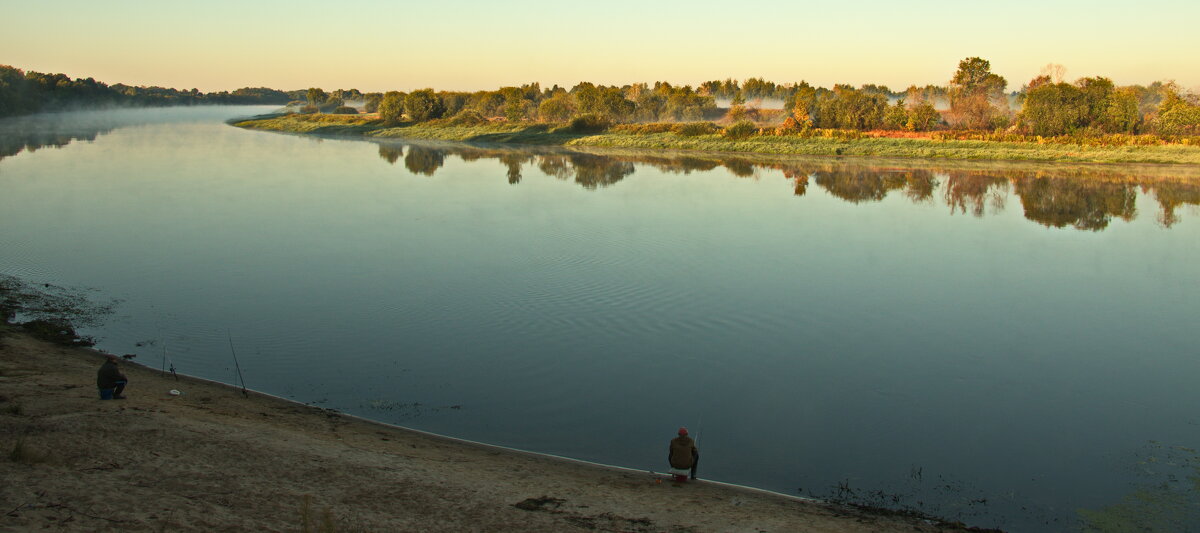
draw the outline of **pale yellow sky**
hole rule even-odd
[[[533,0],[410,2],[361,1],[344,8],[329,2],[234,1],[216,0],[199,4],[114,0],[109,2],[0,0],[8,20],[0,37],[0,62],[24,69],[95,78],[105,82],[221,91],[250,85],[292,90],[312,86],[372,91],[426,88],[474,90],[531,82],[571,85],[583,80],[609,84],[664,80],[679,84],[695,84],[708,79],[762,77],[778,82],[806,80],[817,85],[880,83],[899,89],[912,84],[946,84],[960,59],[976,55],[992,61],[993,71],[1006,77],[1013,90],[1051,63],[1065,64],[1069,78],[1104,75],[1121,84],[1176,80],[1186,87],[1200,87],[1199,39],[1192,27],[1200,17],[1200,1],[1148,0],[1132,11],[1128,3],[1014,0],[997,6],[974,3],[929,1],[901,4],[873,0],[819,7],[784,1],[714,2],[673,0],[651,3],[628,0],[588,3]]]

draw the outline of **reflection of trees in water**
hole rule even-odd
[[[407,156],[405,156],[405,167],[414,174],[423,174],[429,176],[433,176],[437,170],[444,164],[445,158],[443,151],[436,149],[413,145],[409,147]]]
[[[1082,230],[1098,231],[1105,229],[1114,216],[1130,222],[1136,215],[1136,193],[1133,183],[1118,183],[1102,181],[1088,181],[1037,177],[1016,179],[1015,184],[1016,193],[1021,199],[1026,218],[1051,227],[1064,227],[1069,225]]]
[[[725,161],[725,167],[734,175],[740,177],[753,177],[755,174],[756,165],[747,160],[739,158],[731,158]]]
[[[562,180],[572,179],[585,188],[592,190],[617,183],[635,171],[635,165],[631,162],[611,157],[588,154],[553,154],[538,156],[538,169],[547,176]]]
[[[984,169],[895,168],[835,160],[775,161],[717,155],[627,154],[611,155],[547,148],[523,150],[474,146],[421,146],[379,145],[380,157],[393,164],[403,157],[408,171],[432,177],[450,154],[468,161],[495,159],[505,167],[509,184],[520,183],[526,163],[532,163],[544,175],[574,182],[590,190],[613,185],[635,172],[637,164],[647,165],[666,173],[688,173],[726,167],[734,176],[754,176],[762,169],[776,169],[794,183],[793,195],[804,196],[813,181],[833,196],[852,203],[879,202],[896,190],[913,202],[931,202],[939,186],[951,213],[969,213],[980,218],[989,211],[1003,210],[1010,189],[1020,197],[1027,219],[1052,227],[1068,227],[1096,231],[1106,228],[1113,217],[1131,221],[1136,215],[1136,189],[1154,193],[1162,209],[1158,221],[1168,227],[1180,222],[1176,210],[1183,205],[1200,205],[1200,183],[1129,174],[1130,170],[1117,167],[1008,168]]]
[[[397,145],[387,145],[381,144],[379,147],[379,154],[381,158],[385,160],[390,164],[395,164],[403,155],[403,146]]]
[[[1180,205],[1189,204],[1195,206],[1200,204],[1200,184],[1190,183],[1186,184],[1178,182],[1166,182],[1143,188],[1152,190],[1162,209],[1157,220],[1164,226],[1169,228],[1180,221],[1175,211]]]
[[[507,168],[508,184],[517,184],[521,181],[522,175],[522,165],[526,162],[534,160],[533,156],[523,152],[511,151],[500,156],[499,159]]]
[[[950,208],[952,214],[960,212],[965,214],[969,212],[976,217],[981,217],[985,214],[986,206],[990,203],[994,210],[1003,210],[1009,182],[1006,178],[993,175],[975,172],[951,171],[947,177],[944,192],[946,203]]]
[[[915,169],[902,172],[901,174],[904,178],[906,182],[905,195],[915,203],[921,203],[931,200],[938,183],[937,179],[931,171],[920,169]]]
[[[808,170],[792,166],[786,166],[781,169],[784,177],[794,182],[794,196],[805,196],[809,182],[809,177]]]
[[[114,127],[86,129],[74,128],[69,132],[35,131],[22,131],[20,127],[0,129],[0,160],[19,154],[23,151],[34,152],[43,147],[61,148],[77,140],[92,142],[100,135],[113,131]]]
[[[842,172],[829,172],[824,170],[814,173],[814,180],[816,184],[824,188],[834,196],[853,203],[858,203],[883,200],[890,191],[905,188],[908,183],[903,175],[895,173],[870,169],[855,169]]]
[[[588,189],[594,189],[615,184],[634,172],[636,168],[632,162],[626,161],[611,157],[586,154],[573,154],[568,156],[574,169],[575,182]]]
[[[569,179],[573,174],[573,169],[568,159],[565,155],[543,155],[538,158],[538,167],[541,172],[547,176],[553,177],[562,180]]]

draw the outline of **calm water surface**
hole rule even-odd
[[[105,323],[88,331],[111,353],[136,353],[141,363],[227,382],[237,381],[228,342],[233,338],[248,387],[378,420],[475,440],[641,469],[663,469],[667,442],[681,424],[699,433],[702,477],[779,491],[905,508],[1016,531],[1061,531],[1126,520],[1158,520],[1170,530],[1197,528],[1196,447],[1200,446],[1200,360],[1197,356],[1200,178],[1178,168],[1025,166],[826,159],[759,159],[636,153],[622,154],[326,139],[243,131],[221,121],[266,110],[228,107],[81,113],[0,121],[0,273],[28,281],[91,289],[93,298],[121,301]]]

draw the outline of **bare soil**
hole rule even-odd
[[[185,377],[178,381],[149,368],[127,363],[120,365],[130,381],[125,400],[99,401],[94,383],[103,355],[93,350],[46,343],[0,324],[0,514],[0,531],[488,531],[553,532],[590,531],[651,532],[809,532],[962,531],[962,527],[703,482],[675,483],[652,475],[457,441],[347,417],[334,412],[253,393],[246,397],[236,388]]]

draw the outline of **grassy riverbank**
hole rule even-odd
[[[497,123],[470,125],[456,125],[446,121],[434,121],[386,127],[371,116],[337,115],[284,115],[234,122],[235,126],[251,129],[307,134],[385,138],[402,138],[537,145],[721,152],[785,155],[832,155],[963,160],[1032,161],[1090,163],[1146,163],[1200,165],[1200,147],[1181,144],[1133,146],[1093,146],[1077,144],[914,138],[778,135],[757,135],[742,139],[733,139],[717,134],[685,136],[672,132],[646,133],[612,130],[601,133],[578,133],[553,124]]]

